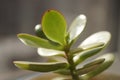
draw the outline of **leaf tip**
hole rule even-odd
[[[17,67],[19,67],[19,61],[13,61],[14,65]]]
[[[21,33],[17,34],[18,39],[19,38],[24,37],[22,36],[27,34],[24,33]]]
[[[82,14],[78,17],[80,17],[80,19],[86,20],[86,16],[83,14]]]

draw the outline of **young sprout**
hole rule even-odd
[[[73,22],[70,27],[68,31],[66,30],[67,26],[66,20],[62,14],[55,10],[49,10],[45,12],[42,18],[41,24],[37,24],[39,25],[35,26],[36,36],[24,33],[18,34],[18,38],[26,45],[33,47],[38,48],[38,54],[41,56],[46,57],[49,59],[48,62],[36,62],[18,61],[14,61],[14,64],[18,67],[22,69],[35,71],[42,72],[50,72],[57,73],[63,75],[71,76],[71,79],[69,80],[88,80],[94,77],[102,72],[106,69],[113,63],[114,59],[114,55],[110,53],[97,58],[87,63],[81,67],[79,66],[82,62],[95,55],[105,48],[106,46],[109,42],[111,38],[111,34],[109,32],[105,31],[101,31],[94,34],[89,37],[81,43],[78,47],[74,48],[71,47],[76,41],[81,33],[84,29],[86,24],[87,19],[85,15],[82,14],[77,17]],[[63,78],[59,80],[66,80],[66,77],[63,76]]]

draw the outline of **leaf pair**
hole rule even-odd
[[[111,65],[112,65],[112,64],[114,60],[114,55],[110,53],[106,54],[97,58],[94,60],[85,64],[84,66],[77,69],[76,72],[79,76],[80,74],[80,78],[83,80],[87,80],[93,77],[102,72],[106,69]],[[63,69],[55,71],[57,73],[65,75],[70,75],[70,70],[68,69]]]
[[[109,32],[105,31],[100,31],[102,32],[98,32],[92,35],[85,40],[79,45],[77,50],[73,51],[72,53],[75,55],[73,59],[74,59],[76,65],[82,62],[88,58],[94,55],[95,55],[103,49],[104,49],[107,44],[109,43],[111,36]]]
[[[88,72],[87,73],[80,76],[80,79],[82,80],[86,80],[90,79],[95,76],[99,74],[105,70],[109,67],[111,66],[114,61],[114,55],[110,53],[108,54],[106,54],[98,58],[93,62],[91,63],[93,63],[97,60],[105,59],[104,60],[101,64],[100,62],[100,65],[92,70],[92,69]],[[89,67],[89,66],[88,65],[88,67]],[[79,71],[78,70],[78,72],[79,72]]]

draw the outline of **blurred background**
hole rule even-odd
[[[34,28],[36,24],[40,24],[41,17],[44,12],[45,11],[49,9],[55,9],[61,12],[65,17],[69,26],[70,24],[74,19],[76,17],[80,14],[85,14],[87,17],[87,24],[85,30],[82,34],[80,40],[77,41],[80,42],[90,35],[96,32],[106,30],[112,33],[112,39],[110,43],[108,48],[102,52],[114,52],[117,58],[115,62],[111,68],[113,68],[109,70],[113,72],[116,74],[120,74],[118,69],[120,69],[117,67],[120,67],[119,63],[120,51],[119,52],[120,44],[120,1],[118,0],[0,0],[0,80],[12,80],[18,77],[32,73],[31,71],[25,71],[17,69],[13,64],[13,61],[16,60],[22,60],[37,61],[41,61],[44,59],[41,57],[39,57],[35,48],[33,48],[26,46],[21,42],[20,42],[16,36],[19,33],[24,33],[35,34],[34,32]]]

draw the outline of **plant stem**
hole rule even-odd
[[[70,68],[71,75],[73,80],[79,80],[79,78],[75,71],[76,69],[74,65],[73,59],[71,58],[69,59],[68,60],[68,61],[70,65],[69,70]]]
[[[69,49],[66,49],[65,51],[67,58],[68,64],[69,62],[70,67],[69,67],[72,78],[72,80],[79,80],[79,77],[76,73],[76,66],[75,66],[73,61],[73,57],[70,53]]]

